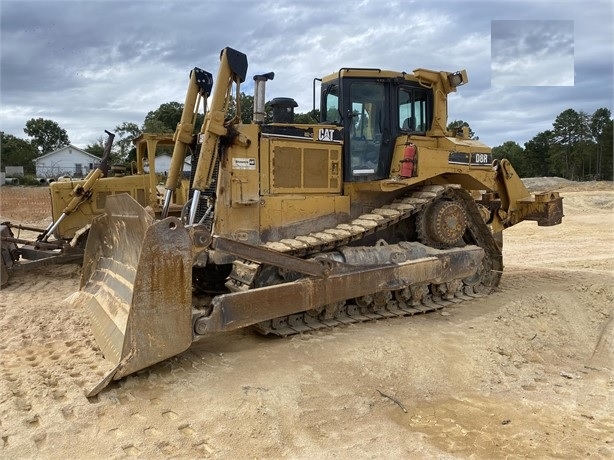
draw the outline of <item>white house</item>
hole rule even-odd
[[[34,160],[37,177],[57,177],[66,175],[77,178],[85,177],[89,171],[97,167],[101,159],[73,145],[69,145],[57,150],[41,156]]]

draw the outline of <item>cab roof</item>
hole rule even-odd
[[[359,78],[373,78],[396,79],[404,79],[410,81],[417,81],[417,79],[413,73],[402,72],[370,68],[342,68],[338,71],[330,74],[322,78],[322,83],[325,83],[342,78],[354,77]]]

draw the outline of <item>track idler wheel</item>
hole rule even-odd
[[[451,247],[456,245],[462,241],[467,227],[467,217],[466,212],[461,203],[455,200],[440,200],[429,205],[419,218],[418,223],[418,231],[420,242],[436,248]]]

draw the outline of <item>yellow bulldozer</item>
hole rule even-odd
[[[497,285],[503,272],[501,231],[526,219],[543,226],[559,224],[563,216],[562,198],[555,192],[531,195],[507,160],[493,161],[490,148],[469,136],[466,130],[447,132],[447,96],[468,82],[466,71],[450,72],[419,69],[409,72],[347,67],[314,82],[314,106],[319,85],[319,119],[310,124],[294,124],[294,99],[278,97],[271,101],[273,120],[265,123],[264,90],[273,73],[254,76],[254,113],[252,123],[240,123],[240,85],[246,80],[247,56],[225,47],[210,97],[202,88],[202,69],[191,70],[182,119],[177,127],[171,168],[166,186],[165,205],[173,200],[178,171],[189,148],[198,156],[191,185],[191,197],[182,216],[174,218],[163,211],[157,220],[127,194],[107,197],[105,213],[93,221],[86,248],[80,290],[75,301],[89,312],[97,344],[114,367],[88,395],[94,395],[109,383],[182,352],[194,342],[220,332],[251,326],[263,333],[285,336],[344,324],[424,313],[490,293]],[[203,101],[206,118],[197,136],[193,138],[194,112]]]

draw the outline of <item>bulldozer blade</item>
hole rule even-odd
[[[74,300],[89,313],[94,336],[106,359],[114,365],[113,370],[86,395],[93,396],[109,383],[182,352],[192,344],[192,293],[191,289],[192,241],[189,231],[173,216],[157,222],[128,194],[107,197],[104,214],[93,221],[85,251],[80,291]]]

